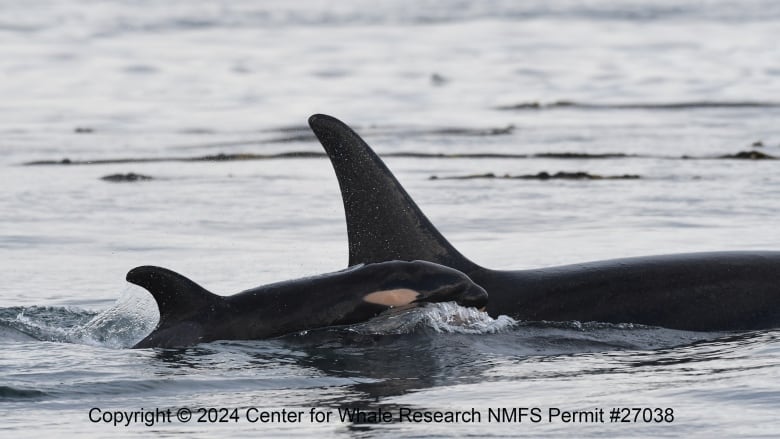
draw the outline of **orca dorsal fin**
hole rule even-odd
[[[478,266],[466,258],[451,245],[431,223],[382,161],[360,136],[344,123],[331,116],[317,114],[309,117],[309,124],[326,151],[337,175],[345,211],[349,245],[349,265],[397,260],[424,260],[441,264],[469,273]]]
[[[186,320],[216,306],[220,302],[221,297],[210,292],[186,277],[173,271],[164,268],[153,266],[140,266],[129,271],[126,276],[127,281],[142,287],[151,293],[157,303],[160,314],[160,321],[156,329],[162,329],[170,326],[174,323]]]

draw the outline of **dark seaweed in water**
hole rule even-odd
[[[402,151],[383,153],[383,157],[419,158],[424,159],[562,159],[566,160],[643,158],[647,159],[692,160],[733,159],[776,159],[776,157],[757,151],[745,151],[730,155],[710,156],[695,156],[685,155],[679,156],[643,154],[611,153],[560,152],[526,153],[460,152],[449,153]],[[223,162],[230,161],[326,158],[326,154],[320,151],[286,151],[277,153],[222,153],[199,156],[135,157],[77,160],[66,158],[55,160],[38,160],[22,163],[26,166],[51,165],[93,165],[139,163],[172,162]],[[115,178],[119,181],[130,181],[121,179],[131,177],[137,174],[114,174],[106,177]]]
[[[777,158],[771,155],[762,152],[756,151],[741,151],[736,154],[730,155],[725,155],[718,157],[725,159],[735,159],[758,160],[776,160]]]
[[[152,180],[153,177],[141,174],[137,174],[130,172],[132,173],[120,174],[115,174],[107,175],[101,178],[101,180],[112,182],[132,182]]]
[[[629,180],[640,179],[639,175],[630,174],[616,175],[605,175],[592,174],[585,172],[565,172],[561,171],[553,174],[543,171],[536,174],[518,175],[512,175],[506,174],[502,176],[498,176],[493,173],[440,177],[434,175],[428,178],[432,180],[443,179],[455,179],[459,180],[468,179],[510,179],[533,180],[540,180],[544,181],[549,180]]]

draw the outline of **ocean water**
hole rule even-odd
[[[0,432],[4,436],[122,437],[139,436],[453,437],[464,436],[776,437],[780,404],[780,332],[702,333],[593,322],[523,322],[442,304],[349,327],[320,329],[270,340],[216,342],[183,349],[127,349],[156,325],[156,308],[148,293],[123,281],[129,268],[150,264],[170,267],[222,295],[267,283],[341,269],[347,265],[346,231],[338,186],[330,165],[305,124],[310,113],[338,116],[364,135],[443,234],[474,262],[493,268],[519,269],[628,256],[696,251],[780,249],[780,161],[731,158],[739,153],[780,157],[780,3],[768,0],[652,1],[628,0],[344,2],[60,1],[0,2],[0,346]],[[447,177],[536,175],[541,172],[582,172],[602,176],[639,175],[639,179],[556,180]],[[467,412],[459,422],[411,422],[402,413]],[[356,410],[391,413],[394,422],[340,419]],[[131,173],[152,177],[148,181],[110,182],[101,177]],[[622,410],[618,422],[610,422],[612,409]],[[291,152],[316,153],[309,157],[288,157]],[[222,154],[223,160],[192,160]]]

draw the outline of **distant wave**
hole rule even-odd
[[[733,108],[737,109],[750,108],[780,108],[780,102],[766,101],[685,101],[679,102],[657,103],[628,102],[626,103],[596,103],[586,102],[564,101],[543,102],[531,101],[508,105],[499,106],[495,109],[504,110],[534,110],[557,109],[586,109],[609,110],[681,110],[712,109]]]
[[[33,32],[75,26],[89,30],[95,36],[101,36],[130,33],[156,33],[197,29],[228,28],[233,29],[275,26],[316,26],[426,24],[491,19],[522,21],[545,19],[644,22],[663,20],[704,20],[737,22],[771,20],[780,16],[780,8],[774,0],[742,0],[737,8],[731,0],[712,0],[705,2],[673,0],[644,0],[621,2],[606,0],[560,0],[553,2],[541,0],[519,2],[511,0],[473,0],[459,1],[456,7],[448,7],[440,2],[409,0],[372,2],[369,7],[363,2],[343,2],[337,6],[315,1],[279,2],[255,2],[247,0],[225,2],[179,1],[165,2],[117,2],[102,8],[99,13],[75,13],[82,6],[78,3],[58,5],[54,1],[45,14],[27,14],[23,3],[4,5],[4,18],[0,18],[0,30],[16,32]]]

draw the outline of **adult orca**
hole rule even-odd
[[[390,261],[357,266],[333,273],[265,285],[227,297],[213,294],[186,277],[165,268],[150,266],[137,267],[128,272],[126,280],[148,290],[156,300],[161,319],[153,332],[136,344],[133,348],[168,347],[181,347],[209,341],[234,339],[261,339],[319,327],[350,324],[365,321],[391,308],[418,306],[425,303],[455,301],[464,306],[483,307],[487,300],[486,292],[457,270],[425,261]]]
[[[387,260],[426,260],[451,267],[465,273],[489,293],[487,312],[493,316],[504,314],[517,319],[535,321],[591,321],[613,323],[631,323],[685,330],[707,331],[763,329],[780,327],[780,251],[695,253],[627,258],[537,269],[501,271],[481,267],[465,257],[453,247],[429,221],[391,172],[360,136],[341,121],[326,115],[312,115],[309,120],[310,126],[327,152],[338,178],[346,216],[349,245],[349,264],[372,263]]]

